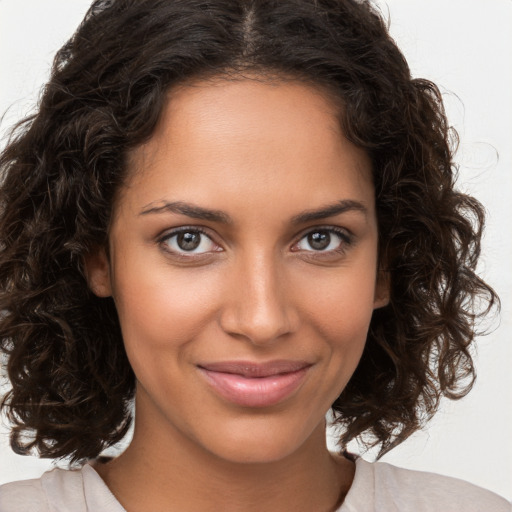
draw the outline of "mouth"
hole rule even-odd
[[[278,404],[292,395],[301,385],[304,381],[311,364],[303,361],[276,360],[261,364],[244,361],[231,361],[199,365],[198,368],[206,381],[216,393],[229,402],[246,407],[267,407]]]

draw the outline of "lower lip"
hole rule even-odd
[[[205,377],[209,385],[222,397],[228,401],[235,404],[246,407],[267,407],[278,404],[283,401],[294,393],[304,381],[308,369],[307,367],[297,371],[265,377],[255,378],[246,378],[237,374],[225,373],[207,370],[202,368],[200,370]]]

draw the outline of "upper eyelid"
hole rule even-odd
[[[352,238],[354,235],[352,231],[347,228],[338,226],[326,225],[321,225],[317,226],[311,226],[303,230],[294,237],[297,242],[309,234],[319,231],[327,231],[335,233],[340,235],[344,235],[348,238]]]
[[[157,241],[162,241],[184,232],[198,232],[205,235],[213,241],[215,241],[213,236],[211,234],[211,230],[208,229],[202,226],[177,226],[179,227],[169,228],[161,232],[157,237]]]
[[[171,228],[163,231],[156,239],[156,244],[161,245],[181,233],[188,232],[198,232],[208,238],[211,242],[213,244],[222,251],[224,251],[224,247],[216,240],[214,236],[211,236],[208,230],[201,226],[178,226],[180,227]],[[167,252],[173,253],[177,255],[184,256],[188,258],[200,257],[210,252],[219,252],[217,251],[208,251],[204,253],[191,253],[175,251],[169,248],[164,250]]]
[[[221,247],[222,246],[217,239],[219,235],[212,234],[212,230],[204,226],[196,225],[186,225],[167,229],[157,236],[158,244],[168,239],[181,233],[189,231],[193,232],[196,231],[208,237],[212,242]],[[354,236],[352,231],[345,227],[329,225],[316,225],[305,228],[293,237],[291,246],[295,245],[307,235],[316,231],[329,231],[349,239],[350,242]]]
[[[327,231],[333,233],[341,238],[340,249],[332,249],[328,251],[304,251],[310,253],[318,255],[316,256],[331,254],[335,252],[344,251],[354,244],[354,234],[348,229],[337,226],[322,226],[313,226],[301,232],[301,234],[297,235],[294,242],[291,245],[290,249],[294,252],[300,252],[292,249],[299,244],[303,239],[311,233],[319,231]]]

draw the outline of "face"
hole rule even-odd
[[[131,154],[129,181],[119,194],[111,227],[109,262],[102,251],[90,257],[87,266],[91,287],[99,296],[113,295],[118,312],[127,353],[137,379],[136,429],[153,439],[172,440],[232,461],[268,461],[280,459],[324,437],[324,416],[352,375],[361,356],[373,310],[386,303],[386,289],[377,279],[377,229],[370,161],[365,154],[342,137],[334,104],[314,88],[298,83],[264,83],[245,79],[231,82],[218,80],[173,89],[160,123],[151,139]]]

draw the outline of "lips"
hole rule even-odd
[[[243,361],[232,361],[203,364],[198,366],[199,370],[213,390],[224,399],[232,403],[246,407],[267,407],[278,404],[290,396],[298,389],[305,379],[308,370],[312,364],[301,361],[277,360],[261,364]]]

